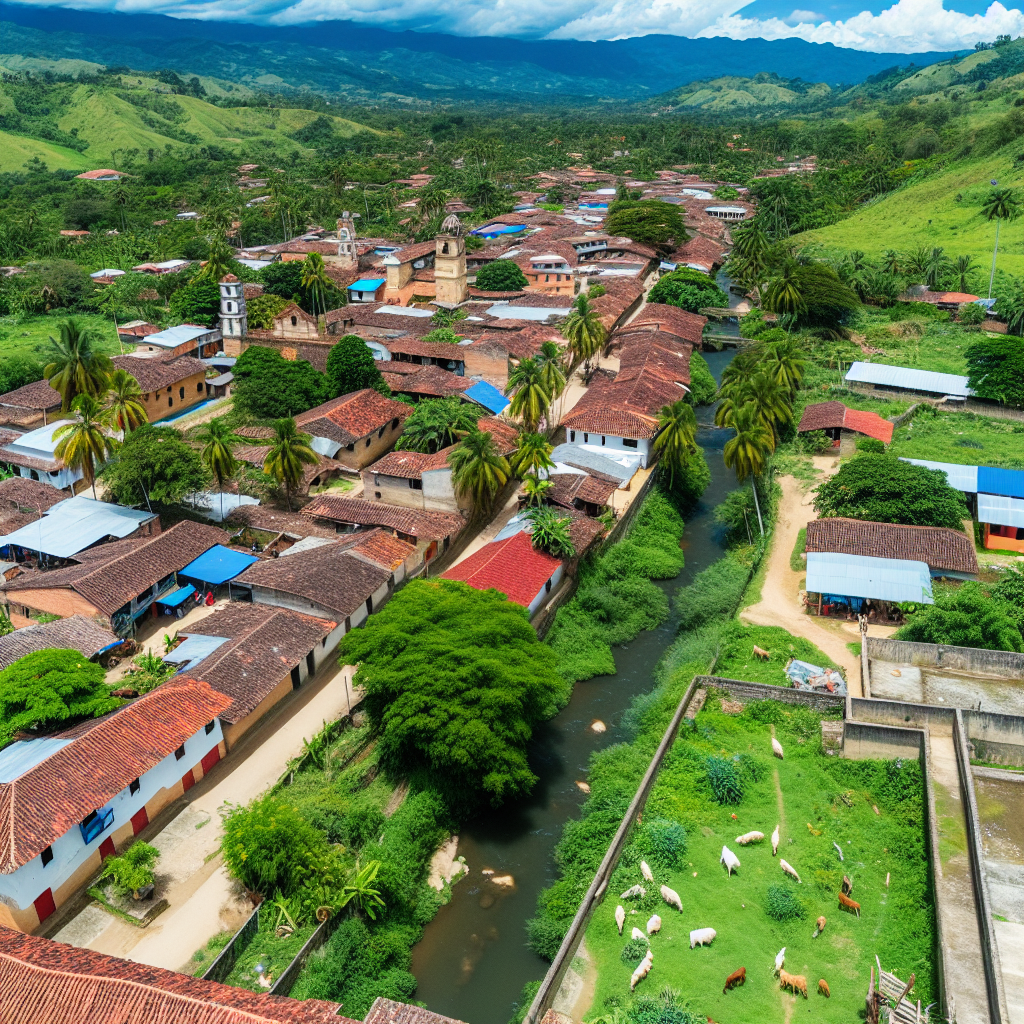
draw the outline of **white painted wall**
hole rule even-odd
[[[647,468],[651,449],[651,441],[646,439],[630,439],[595,433],[585,433],[579,430],[568,430],[568,442],[591,449],[609,458],[623,455],[634,456],[641,455],[641,468]],[[628,439],[632,443],[628,445],[625,443]]]
[[[126,787],[105,805],[114,810],[113,823],[86,846],[77,824],[52,844],[53,860],[43,867],[40,855],[11,874],[0,874],[0,901],[22,910],[27,909],[48,888],[56,892],[99,847],[106,838],[128,823],[133,815],[141,809],[163,789],[171,788],[210,751],[218,746],[223,737],[219,718],[209,734],[202,727],[184,743],[185,755],[179,761],[172,751],[159,763],[140,777],[140,789],[132,795]]]
[[[452,479],[451,468],[445,467],[434,470],[427,470],[422,473],[422,485],[423,505],[424,509],[448,512],[459,512],[459,507]]]
[[[564,566],[560,564],[550,578],[550,588],[545,584],[539,591],[528,607],[529,612],[531,616],[537,611],[550,595],[556,589],[564,574]]]

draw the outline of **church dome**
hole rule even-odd
[[[463,227],[459,218],[456,214],[450,214],[443,222],[441,226],[441,233],[444,234],[457,236],[462,235]]]

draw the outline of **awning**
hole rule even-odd
[[[807,558],[806,591],[816,593],[891,602],[904,602],[933,603],[930,570],[926,563],[913,560],[883,558],[835,553],[809,552]]]
[[[498,414],[508,407],[511,402],[498,389],[485,381],[479,381],[464,392],[464,397],[472,400],[494,414]]]
[[[179,571],[179,575],[214,585],[221,584],[237,576],[252,564],[258,560],[256,556],[246,553],[233,550],[222,545],[215,545]]]
[[[164,605],[168,607],[178,607],[188,598],[196,592],[194,585],[187,585],[165,595],[158,599],[156,603]]]

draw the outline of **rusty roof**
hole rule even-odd
[[[359,526],[382,526],[421,540],[439,540],[458,534],[465,525],[465,519],[456,514],[419,510],[377,502],[328,494],[319,494],[301,510],[303,515]]]
[[[296,425],[305,432],[317,436],[322,436],[344,445],[352,444],[380,429],[395,419],[404,420],[413,410],[408,404],[391,399],[370,388],[366,388],[338,397],[295,416]]]

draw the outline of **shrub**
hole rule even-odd
[[[219,316],[220,302],[219,284],[207,278],[202,278],[193,281],[173,294],[169,303],[171,315],[179,322],[195,324],[211,327]]]
[[[707,781],[711,788],[715,800],[722,805],[733,805],[741,802],[743,794],[743,784],[735,762],[712,755],[707,757],[705,768]]]
[[[750,576],[750,570],[728,554],[697,575],[689,586],[680,590],[675,598],[675,608],[680,621],[679,625],[680,631],[693,630],[720,616],[731,614],[739,603]]]
[[[525,288],[529,282],[517,264],[512,259],[498,259],[481,267],[477,272],[475,288],[485,291],[519,291]]]
[[[153,883],[155,875],[153,866],[161,851],[144,842],[135,842],[123,855],[107,858],[100,875],[100,880],[109,878],[116,893],[123,896],[128,895]]]
[[[620,953],[620,958],[623,964],[633,968],[644,958],[649,948],[649,942],[645,939],[632,939],[626,943]]]
[[[912,615],[909,621],[894,634],[894,639],[925,643],[1017,652],[1024,650],[1024,642],[1018,625],[1019,617],[1003,601],[987,595],[979,582],[970,581],[939,595],[934,605],[923,607]]]
[[[869,437],[865,437],[857,440],[856,445],[856,449],[861,452],[876,454],[883,454],[885,451],[885,443],[878,439]]]
[[[692,351],[690,359],[690,389],[686,400],[692,404],[698,406],[712,404],[717,397],[718,387],[705,359],[698,351]]]
[[[235,408],[244,413],[261,419],[275,419],[294,416],[318,405],[322,401],[325,388],[324,376],[305,360],[286,360],[277,350],[252,344],[238,358],[234,368],[234,386]]]
[[[345,335],[333,346],[327,356],[325,373],[326,397],[332,398],[369,388],[389,397],[390,391],[375,363],[373,355],[363,339],[356,335]]]
[[[563,923],[546,916],[531,918],[527,923],[527,941],[530,949],[539,956],[551,961],[555,958],[568,929],[569,921]]]
[[[640,830],[637,845],[649,852],[651,857],[668,868],[680,867],[681,859],[686,853],[688,841],[686,830],[680,823],[663,818],[648,818]]]
[[[799,441],[801,449],[807,454],[825,454],[833,450],[834,446],[832,438],[823,430],[814,430],[801,433]]]
[[[783,885],[773,884],[767,888],[764,900],[764,910],[767,915],[777,921],[783,922],[802,918],[804,914],[803,906],[790,889]]]
[[[274,317],[289,305],[289,301],[278,295],[269,293],[256,296],[246,302],[246,308],[247,324],[250,329],[260,329],[267,330],[272,328]]]
[[[957,316],[958,321],[962,324],[970,326],[974,325],[978,325],[985,321],[986,317],[986,309],[973,301],[959,306]]]

